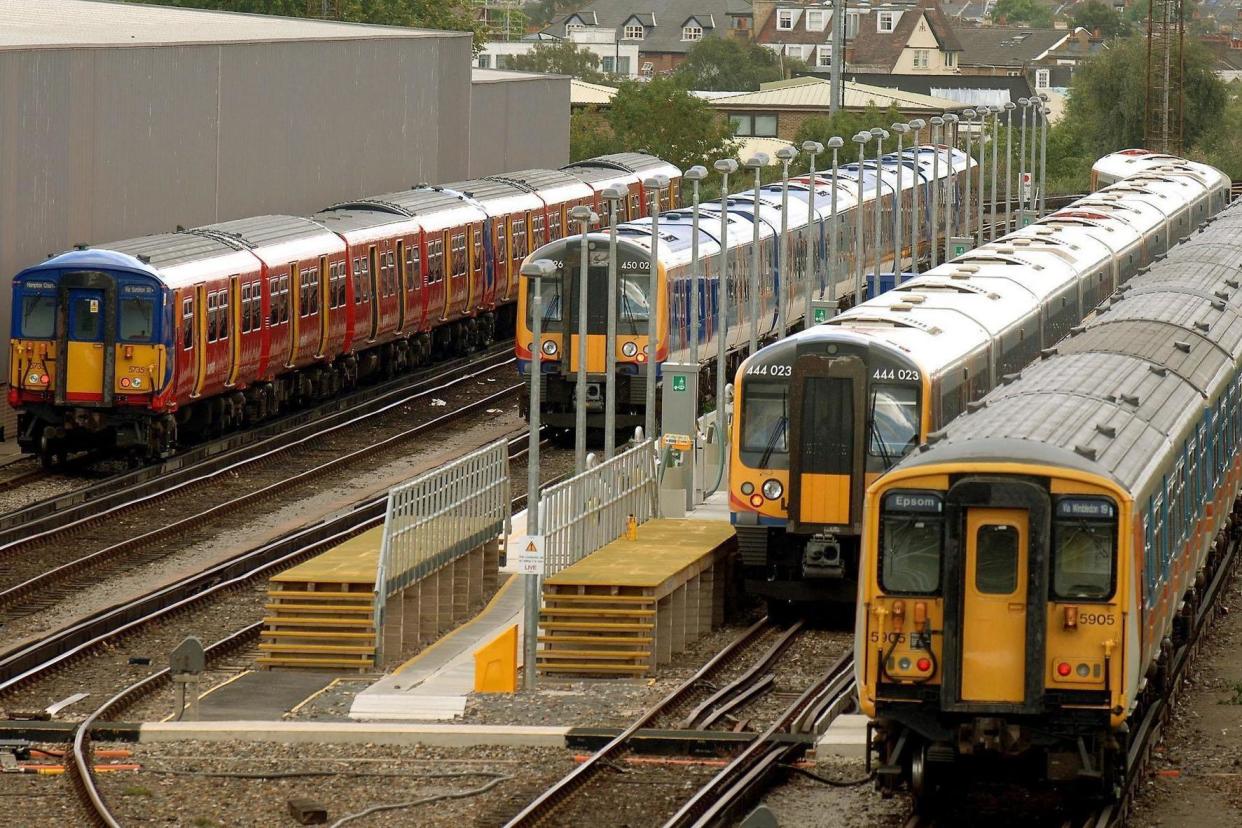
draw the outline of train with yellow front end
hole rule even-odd
[[[1112,798],[1125,778],[1127,755],[1146,710],[1169,689],[1171,657],[1187,640],[1231,553],[1242,467],[1242,206],[1233,206],[1111,295],[1092,318],[945,427],[921,437],[917,448],[866,491],[856,616],[856,675],[861,711],[871,718],[871,743],[882,787],[909,786],[919,807],[932,806],[966,781],[1006,774],[1086,796]]]
[[[766,599],[772,611],[854,601],[865,489],[933,433],[976,404],[990,390],[1001,385],[1063,337],[1107,297],[1228,204],[1230,180],[1219,171],[1203,164],[1165,159],[1018,230],[941,265],[831,319],[763,348],[740,365],[735,378],[735,413],[730,444],[729,505],[738,538],[746,592]],[[1109,169],[1119,166],[1110,155],[1098,162]]]

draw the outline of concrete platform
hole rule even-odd
[[[817,758],[830,757],[864,761],[866,756],[866,733],[867,717],[859,714],[844,714],[837,718],[816,744],[813,752]]]
[[[497,745],[563,747],[568,728],[547,726],[512,726],[289,721],[285,722],[221,721],[217,722],[174,722],[144,723],[140,728],[138,742],[174,742],[188,740],[220,742],[231,741],[307,744],[317,743],[405,745],[414,744],[450,747],[464,747]]]

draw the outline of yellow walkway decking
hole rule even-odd
[[[723,621],[729,567],[726,562],[737,548],[732,526],[718,521],[672,520],[655,519],[639,526],[637,540],[618,539],[545,581],[540,622],[539,668],[544,672],[620,675],[645,674]]]

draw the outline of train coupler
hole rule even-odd
[[[803,578],[842,578],[845,574],[845,564],[841,546],[835,535],[829,534],[816,534],[808,540],[803,554],[802,571]]]

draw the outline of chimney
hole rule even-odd
[[[777,0],[752,0],[752,38],[757,38],[759,33],[767,22],[770,17],[774,14],[777,6]]]

